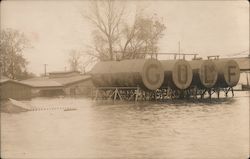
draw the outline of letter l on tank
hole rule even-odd
[[[231,76],[235,76],[236,75],[235,70],[233,73],[232,70],[233,69],[237,68],[234,66],[229,66],[228,69],[228,78],[230,83],[231,81]]]

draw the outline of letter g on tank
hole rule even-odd
[[[146,68],[146,73],[145,71],[146,75],[146,78],[147,80],[150,84],[154,85],[158,83],[160,79],[160,74],[158,70],[158,66],[155,64],[151,64],[150,66]]]

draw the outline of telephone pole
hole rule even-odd
[[[181,48],[180,44],[181,45],[179,40],[178,44],[178,48],[179,58],[180,59]]]
[[[44,77],[46,77],[46,68],[48,64],[44,64]]]

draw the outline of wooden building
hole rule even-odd
[[[63,85],[63,90],[66,96],[67,95],[73,96],[76,95],[89,95],[93,86],[91,79],[92,78],[88,75],[80,75],[76,76],[60,78],[54,78],[53,80]]]
[[[6,78],[1,78],[0,81],[0,96],[1,100],[4,100],[9,98],[18,99],[30,99],[31,97],[31,93],[32,87],[30,85],[23,83],[19,81],[13,80]]]
[[[68,95],[72,96],[79,95],[89,95],[91,94],[91,90],[93,86],[90,75],[82,75],[78,72],[52,72],[54,73],[49,73],[49,77],[42,77],[34,78],[22,81],[24,83],[32,86],[32,96],[47,96],[52,97],[50,96]]]

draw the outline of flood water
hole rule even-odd
[[[197,159],[245,159],[249,157],[249,92],[235,92],[236,94],[234,98],[223,99],[218,101],[213,100],[210,102],[174,101],[162,103],[154,103],[104,104],[96,103],[90,99],[78,98],[36,98],[26,102],[37,108],[48,108],[48,110],[32,111],[16,114],[11,114],[1,113],[1,158],[93,158],[142,158]],[[78,110],[69,111],[65,111],[61,108],[75,108]]]

